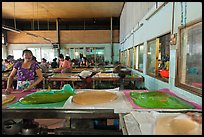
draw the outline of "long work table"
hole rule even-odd
[[[117,74],[119,73],[99,73],[101,72],[97,73],[96,75],[92,76],[93,84],[93,89],[95,86],[97,81],[113,81],[117,84],[119,85],[120,84],[123,82],[133,81],[132,82],[134,83],[134,87],[136,87],[137,82],[143,82],[144,80],[145,79],[141,76],[136,74],[132,75],[128,75],[124,78],[122,78]],[[56,73],[50,76],[46,79],[48,82],[49,84],[49,81],[59,81],[63,82],[68,81],[66,82],[71,81],[74,86],[74,84],[75,81],[82,81],[82,80],[78,75],[80,74],[76,73]],[[61,86],[62,88],[62,85]]]
[[[40,119],[44,118],[49,119],[63,118],[64,119],[105,119],[103,118],[110,119],[119,119],[120,123],[120,128],[122,131],[123,135],[155,134],[151,130],[147,130],[149,126],[152,126],[151,129],[154,127],[154,119],[156,119],[155,114],[163,114],[161,115],[171,114],[175,113],[180,114],[188,112],[197,113],[202,113],[202,105],[192,102],[188,101],[196,107],[193,109],[150,109],[140,108],[137,106],[133,105],[130,99],[129,92],[148,92],[147,90],[143,91],[139,90],[125,90],[113,89],[107,90],[103,89],[106,91],[112,92],[117,94],[117,99],[113,101],[105,103],[89,105],[82,105],[76,104],[72,102],[72,95],[67,99],[62,106],[55,106],[45,105],[42,107],[23,107],[19,106],[15,107],[10,106],[14,103],[18,102],[19,99],[29,94],[38,91],[36,90],[27,92],[15,91],[10,94],[15,96],[14,100],[6,104],[2,105],[2,119],[34,119],[32,118]],[[76,89],[76,93],[87,91],[100,91],[97,89]],[[63,129],[63,131],[60,130],[59,132],[74,132],[69,129]],[[162,92],[171,92],[166,89],[163,89]],[[5,94],[5,90],[2,88],[2,94]],[[184,100],[189,101],[186,98],[185,97]],[[115,132],[115,134],[119,134],[119,132]],[[138,125],[141,124],[141,126]]]

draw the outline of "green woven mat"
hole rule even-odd
[[[59,107],[63,107],[64,104],[69,97],[74,95],[76,94],[76,90],[72,88],[69,84],[65,84],[62,88],[61,90],[51,89],[53,90],[46,91],[44,90],[36,92],[29,94],[24,97],[23,97],[16,102],[12,104],[8,105],[8,107],[13,108],[46,108]]]
[[[195,107],[191,104],[190,104],[179,98],[174,96],[167,93],[161,92],[154,91],[150,92],[130,92],[130,95],[134,103],[139,106],[145,108],[161,108],[178,109],[194,109]]]

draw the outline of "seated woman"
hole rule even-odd
[[[86,57],[82,57],[82,61],[80,63],[80,67],[88,67],[88,62]]]
[[[49,66],[49,64],[48,64],[46,59],[44,58],[42,58],[41,63],[39,65],[42,71],[42,73],[44,73],[48,72]]]
[[[57,72],[66,73],[71,72],[71,61],[69,60],[65,60],[63,54],[60,54],[59,57],[60,63],[59,68],[54,69],[53,72]]]
[[[11,86],[13,82],[13,80],[16,74],[17,74],[17,90],[22,90],[22,92],[27,91],[29,91],[35,88],[35,86],[39,84],[43,79],[43,76],[39,66],[35,61],[32,61],[32,59],[33,55],[31,51],[26,49],[26,50],[23,51],[22,58],[23,56],[23,61],[20,61],[16,62],[10,75],[9,76],[7,84],[6,93],[9,93],[13,91],[13,88]],[[35,78],[37,74],[37,81]]]

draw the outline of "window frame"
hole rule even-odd
[[[145,65],[146,69],[146,75],[150,76],[154,78],[164,82],[169,83],[170,79],[169,81],[170,76],[167,80],[167,78],[165,78],[159,77],[157,72],[158,72],[158,68],[159,70],[158,66],[159,62],[158,64],[158,60],[160,45],[160,37],[164,36],[169,34],[170,33],[169,31],[165,33],[151,39],[147,41],[147,46],[145,47],[147,47],[145,52],[146,56],[146,67]],[[155,40],[156,40],[156,51],[155,55],[156,53],[155,68],[155,75],[149,73],[148,70],[148,57],[147,59],[148,53],[148,45],[149,47],[148,43],[154,40]],[[168,74],[170,75],[170,73]]]
[[[180,80],[179,80],[181,76],[181,74],[179,72],[181,65],[180,67],[181,60],[180,62],[181,58],[181,51],[182,43],[181,39],[182,35],[181,34],[183,29],[190,27],[196,24],[202,23],[202,19],[199,19],[188,23],[184,28],[184,26],[180,26],[178,29],[180,30],[178,30],[179,34],[179,41],[178,48],[176,52],[177,59],[176,64],[177,68],[176,66],[176,71],[175,86],[182,89],[194,94],[200,96],[202,96],[202,88],[201,90],[197,88],[190,86],[189,85],[180,83]]]

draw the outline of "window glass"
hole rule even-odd
[[[155,71],[156,67],[155,69],[156,61],[156,38],[155,40],[149,41],[147,44],[147,74],[150,74],[155,75]]]
[[[20,58],[23,59],[22,56],[22,54],[23,50],[21,50],[15,49],[17,50],[13,50],[14,61],[15,60],[16,60]]]
[[[164,35],[160,37],[159,38],[159,45],[158,60],[158,77],[165,78],[167,81],[169,76],[167,75],[169,72],[170,56],[170,33],[165,35]]]
[[[181,55],[181,60],[179,64],[179,82],[188,86],[202,90],[202,22],[200,23],[198,23],[186,28],[181,30],[181,50],[180,57]]]
[[[55,58],[54,53],[54,49],[48,48],[42,48],[41,50],[42,54],[42,58],[44,58],[48,61],[46,62],[53,62],[51,61]],[[56,56],[56,58],[57,58],[57,57]]]
[[[141,45],[139,45],[136,47],[137,51],[136,49],[137,53],[136,59],[137,61],[137,65],[136,69],[141,70],[139,71],[143,71],[143,58],[144,50],[144,46],[142,43]]]
[[[70,53],[69,51],[70,55],[69,53],[71,59],[75,59],[75,57],[74,52],[75,54],[75,49],[74,48],[70,48]]]
[[[127,66],[127,59],[128,61],[127,54],[127,50],[125,50],[124,53],[124,65]]]
[[[2,44],[5,44],[5,38],[3,32],[2,35]]]
[[[104,48],[96,48],[96,58],[95,62],[98,63],[104,63]]]
[[[93,48],[87,47],[86,50],[86,56],[87,60],[91,60],[94,59],[95,61],[95,48]]]
[[[140,45],[138,48],[140,49],[138,49],[139,55],[139,59],[138,63],[139,61],[138,66],[139,64],[138,69],[142,71],[143,71],[143,59],[144,49],[144,45]]]
[[[133,48],[131,48],[130,51],[130,67],[133,68],[134,68],[134,59]]]
[[[42,59],[40,52],[40,48],[27,48],[32,51],[33,55],[34,56],[35,56],[37,61],[40,62],[41,62],[41,57]],[[22,56],[22,53],[21,54]]]

